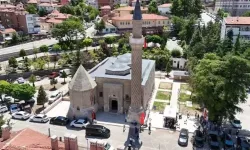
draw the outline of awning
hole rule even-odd
[[[168,118],[172,118],[176,119],[177,108],[173,106],[168,106],[170,105],[166,106],[164,112],[163,116]]]

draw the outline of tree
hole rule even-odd
[[[179,33],[178,34],[181,40],[185,40],[187,44],[189,44],[192,38],[193,32],[194,34],[195,30],[194,25],[195,27],[196,20],[195,16],[190,16],[189,18],[185,20],[184,25],[181,29]]]
[[[240,52],[241,47],[239,46],[241,45],[240,40],[240,34],[238,34],[236,41],[234,45],[234,54],[239,54]]]
[[[220,122],[224,119],[231,118],[238,112],[243,111],[237,106],[241,102],[245,102],[247,95],[246,90],[250,84],[250,78],[249,74],[250,68],[247,60],[238,56],[227,55],[222,58],[213,53],[205,54],[204,59],[200,60],[193,73],[192,78],[194,92],[196,99],[199,103],[204,105],[208,110],[210,120]]]
[[[52,48],[52,50],[56,52],[56,54],[59,54],[57,53],[61,51],[61,46],[58,44],[54,44]]]
[[[43,56],[43,59],[46,63],[47,61],[47,67],[49,70],[50,60],[50,56],[47,54],[44,58]]]
[[[34,68],[41,70],[43,70],[45,66],[46,62],[44,59],[40,58],[38,58],[34,63],[34,65],[33,63]]]
[[[109,37],[105,37],[104,41],[105,41],[108,45],[109,43],[111,48],[111,44],[115,42],[116,38],[113,36],[107,36]]]
[[[152,0],[149,4],[148,8],[148,12],[151,13],[159,14],[157,13],[159,13],[157,3],[155,0]]]
[[[17,44],[20,40],[20,39],[19,35],[15,32],[12,34],[12,38],[10,42],[13,46],[14,45]]]
[[[86,46],[86,51],[87,49],[87,47],[91,46],[91,45],[93,42],[94,41],[90,38],[85,38],[82,43],[85,48]]]
[[[53,78],[51,80],[50,78],[50,83],[53,87],[53,89],[56,89],[56,87],[55,87],[58,82],[57,79]]]
[[[75,14],[74,7],[70,5],[62,5],[64,6],[60,7],[60,12],[66,14],[76,15]]]
[[[37,80],[35,75],[33,73],[29,78],[29,82],[32,83],[33,87],[35,87],[35,81]]]
[[[171,8],[171,11],[172,15],[180,17],[186,17],[192,15],[196,15],[198,18],[200,15],[201,11],[203,8],[201,2],[202,1],[196,0],[173,0]]]
[[[2,95],[5,94],[10,94],[10,90],[9,92],[10,87],[10,83],[6,81],[2,80],[0,80],[0,96],[1,94],[0,98],[2,101]]]
[[[24,58],[26,55],[26,53],[24,49],[21,49],[19,53],[19,57],[22,57],[24,60]]]
[[[101,32],[104,28],[105,30],[105,23],[103,19],[99,22],[95,23],[95,29],[99,31],[97,32]]]
[[[8,61],[10,67],[16,68],[18,65],[18,63],[15,57],[10,57]]]
[[[37,14],[37,9],[34,5],[30,4],[29,3],[26,7],[26,11],[30,13],[28,14]]]
[[[40,86],[38,91],[37,102],[38,105],[43,105],[44,108],[44,104],[48,101],[47,95],[43,87],[44,86]]]
[[[37,48],[33,48],[33,52],[35,56],[36,59],[37,57],[37,53],[39,52]]]
[[[3,126],[4,125],[6,121],[4,119],[4,115],[1,115],[0,118],[0,126]],[[2,129],[0,129],[0,134],[1,136],[0,137],[2,137]],[[8,124],[8,123],[7,122],[7,124]]]
[[[244,13],[243,16],[246,17],[250,17],[250,11],[248,11]]]
[[[193,6],[194,4],[193,8],[192,13],[199,17],[200,17],[200,15],[202,11],[203,8],[202,3],[200,0],[193,0]]]
[[[49,49],[47,45],[44,45],[40,46],[39,50],[41,51],[39,52],[47,53]]]
[[[31,86],[28,84],[11,84],[11,96],[16,99],[21,100],[27,101],[31,99],[34,95],[36,91],[35,92],[35,87]]]
[[[24,72],[25,70],[26,72],[30,71],[31,61],[26,57],[25,56],[23,64],[25,68]]]
[[[44,8],[40,8],[42,9],[39,9],[38,13],[40,17],[43,17],[47,15],[48,13]]]
[[[170,72],[171,72],[172,68],[172,62],[173,61],[169,60],[166,65],[166,69],[165,70],[167,74],[168,77]]]
[[[65,78],[67,78],[67,74],[64,70],[61,75],[62,79],[63,77],[64,79],[63,85],[64,84],[66,83]]]
[[[180,58],[182,54],[180,50],[178,49],[173,49],[171,52],[171,56],[174,58]]]

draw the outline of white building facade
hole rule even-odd
[[[230,13],[232,17],[233,16],[239,16],[250,10],[250,0],[216,0],[215,6],[215,10],[216,12],[220,9],[222,9]]]
[[[235,42],[238,35],[240,35],[240,37],[242,40],[249,41],[250,39],[250,17],[228,17],[223,19],[221,30],[221,40],[225,39],[227,35],[228,31],[232,30],[233,32],[233,38],[234,42]]]
[[[94,8],[98,9],[98,1],[96,0],[87,0],[86,3],[90,6],[94,7]]]
[[[181,70],[185,69],[187,62],[187,60],[183,58],[172,58],[173,66],[174,69],[181,69]]]
[[[39,33],[40,31],[40,25],[39,16],[34,14],[26,14],[26,22],[28,33],[29,34]]]
[[[167,3],[165,4],[159,5],[158,7],[158,11],[159,11],[161,15],[166,15],[172,13],[170,11],[172,4],[171,3]]]

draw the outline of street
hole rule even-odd
[[[188,147],[180,147],[177,143],[179,132],[172,132],[172,131],[157,129],[159,130],[152,129],[151,135],[148,134],[148,130],[146,130],[140,134],[140,138],[143,142],[142,147],[139,149],[146,150],[180,150],[184,149],[187,150],[191,150],[192,146],[191,142],[189,142]],[[86,149],[87,147],[87,141],[85,137],[85,130],[83,129],[73,129],[69,127],[61,126],[51,125],[48,123],[42,124],[44,123],[37,123],[29,122],[29,120],[25,121],[17,120],[12,119],[11,122],[13,123],[12,128],[13,131],[16,131],[21,130],[25,128],[30,128],[34,130],[42,133],[48,135],[48,130],[50,127],[51,136],[53,135],[57,135],[58,137],[62,137],[67,133],[73,134],[77,135],[78,139],[79,146]],[[104,139],[111,143],[114,147],[119,147],[123,145],[127,139],[128,131],[128,127],[124,133],[123,131],[123,127],[117,126],[107,125],[103,125],[106,127],[110,129],[111,131],[111,137],[108,139]],[[191,134],[189,137],[190,137],[191,140]]]
[[[238,113],[237,116],[240,120],[242,125],[242,128],[248,130],[250,130],[249,118],[250,110],[250,94],[248,94],[248,99],[247,97],[246,103],[240,103],[239,105],[240,109],[241,107],[243,111],[242,113]]]

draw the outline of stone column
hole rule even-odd
[[[70,150],[78,150],[78,142],[77,144],[78,140],[77,142],[77,136],[72,134],[69,139]]]
[[[2,137],[3,141],[8,140],[10,137],[10,130],[9,126],[5,124],[6,125],[2,125],[1,127],[2,131]]]
[[[56,135],[53,135],[51,138],[51,146],[52,150],[59,150],[58,143],[58,139]]]
[[[91,139],[90,141],[89,139],[90,150],[97,150],[97,140]]]
[[[97,150],[105,150],[104,147],[105,146],[103,141],[99,140],[97,143]]]
[[[65,134],[64,137],[65,150],[70,150],[70,141],[69,143],[70,134]]]

